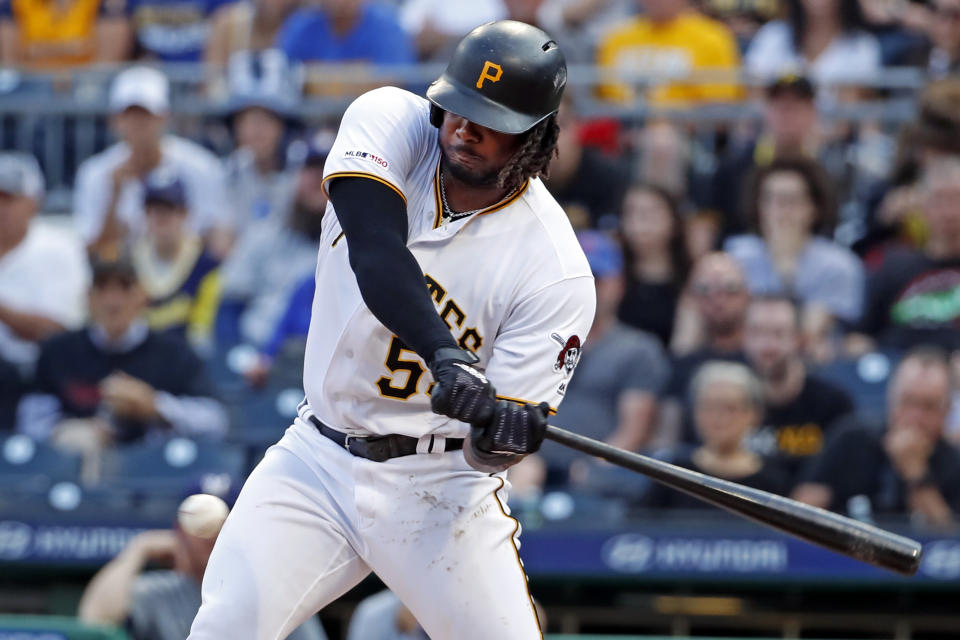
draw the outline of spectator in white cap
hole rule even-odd
[[[83,321],[85,293],[89,282],[89,266],[81,244],[73,235],[33,219],[44,196],[44,183],[37,161],[28,154],[0,152],[0,358],[28,372],[37,357],[39,342],[54,334],[79,325]]]
[[[145,229],[143,186],[148,175],[158,169],[177,173],[185,183],[189,226],[216,245],[223,244],[219,230],[225,225],[227,196],[222,168],[215,155],[191,141],[166,133],[169,104],[169,83],[163,72],[143,66],[126,69],[115,77],[110,92],[111,127],[121,141],[87,160],[79,167],[74,193],[74,213],[77,229],[92,253],[107,257],[115,256]]]

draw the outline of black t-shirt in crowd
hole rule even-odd
[[[664,391],[663,397],[674,399],[680,404],[683,414],[680,441],[687,444],[700,445],[700,439],[696,432],[693,420],[690,392],[690,386],[694,377],[701,366],[710,361],[722,361],[746,364],[746,357],[742,351],[728,352],[722,352],[709,348],[704,348],[674,359],[671,377]]]
[[[591,147],[585,147],[578,167],[567,183],[561,186],[547,182],[548,189],[560,205],[566,209],[580,207],[586,210],[592,228],[613,229],[617,228],[624,198],[630,183],[630,174],[625,164],[621,161],[607,156],[602,152]]]
[[[768,405],[762,425],[749,439],[750,448],[763,455],[776,457],[789,475],[792,485],[798,482],[804,466],[823,449],[825,438],[834,423],[853,411],[852,401],[846,391],[808,374],[800,392],[792,401],[778,406]]]
[[[921,344],[935,344],[950,350],[960,349],[960,258],[938,262],[920,251],[898,248],[887,255],[876,272],[868,280],[864,310],[859,330],[876,337],[882,345],[907,350]]]
[[[869,499],[873,514],[908,514],[906,486],[894,469],[883,447],[884,430],[863,425],[851,418],[838,425],[830,437],[822,454],[812,462],[807,481],[829,486],[834,494],[829,509],[846,514],[850,499],[855,496],[864,496]],[[944,440],[939,440],[929,462],[930,473],[950,508],[956,513],[960,513],[960,452]]]
[[[653,334],[658,337],[663,345],[668,346],[673,332],[675,313],[681,289],[674,283],[649,283],[631,279],[627,283],[624,296],[619,309],[619,318],[624,324]]]
[[[762,457],[762,467],[753,474],[740,477],[725,477],[725,479],[750,487],[774,493],[783,496],[789,488],[788,476],[776,460]],[[658,483],[653,483],[641,499],[642,506],[653,508],[688,509],[717,508],[708,503],[687,494],[664,486]],[[693,451],[687,451],[676,456],[670,461],[678,466],[711,475],[696,464],[693,458]]]
[[[145,382],[158,391],[163,391],[175,396],[210,397],[214,395],[212,385],[207,377],[202,363],[185,340],[169,333],[149,332],[143,342],[128,351],[120,352],[106,352],[93,343],[88,328],[57,335],[42,345],[33,385],[33,391],[54,396],[59,399],[63,416],[67,418],[87,418],[96,415],[101,406],[100,382],[114,372],[123,372]],[[114,422],[118,431],[115,436],[118,441],[137,439],[148,428],[153,426],[129,420],[118,420]]]
[[[22,384],[18,369],[12,364],[0,357],[0,433],[14,429],[16,408],[22,391]]]

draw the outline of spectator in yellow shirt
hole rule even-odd
[[[125,43],[129,37],[130,26],[123,12],[126,0],[67,0],[63,1],[37,0],[0,0],[0,66],[21,66],[44,69],[54,69],[96,62],[119,62],[127,56]]]
[[[645,98],[657,106],[678,106],[707,102],[733,101],[740,98],[741,89],[730,81],[705,84],[685,79],[691,74],[710,71],[733,73],[740,67],[738,47],[734,36],[726,26],[691,9],[689,0],[639,0],[644,13],[608,33],[598,46],[597,55],[598,65],[613,71],[625,71],[632,74],[649,74],[653,83]],[[634,88],[621,84],[613,84],[600,87],[600,96],[609,100],[629,101],[638,97]]]

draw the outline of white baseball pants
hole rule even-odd
[[[202,584],[202,603],[187,640],[283,640],[297,626],[373,572],[401,599],[433,640],[528,640],[542,638],[517,551],[518,522],[510,516],[505,502],[508,486],[502,474],[487,475],[470,468],[460,451],[406,456],[379,463],[356,457],[320,434],[312,425],[298,418],[250,475],[216,542]]]

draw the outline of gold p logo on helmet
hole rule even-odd
[[[502,74],[502,70],[501,66],[488,60],[489,61],[485,61],[484,66],[476,82],[476,88],[481,89],[485,80],[488,80],[494,83],[498,82],[501,78]]]

